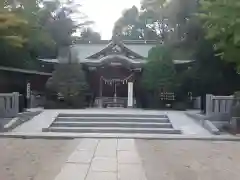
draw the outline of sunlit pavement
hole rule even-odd
[[[220,141],[216,142],[206,141],[191,141],[187,140],[177,141],[160,140],[122,139],[83,139],[78,146],[68,158],[59,173],[54,180],[66,180],[70,179],[87,180],[186,180],[199,179],[210,180],[214,179],[223,180],[229,179],[238,180],[239,176],[240,158],[239,159],[240,143],[238,142],[234,142]]]
[[[69,157],[67,161],[58,175],[55,180],[66,180],[70,179],[85,180],[147,180],[145,174],[141,159],[138,153],[133,139],[83,139],[79,145],[75,150]]]

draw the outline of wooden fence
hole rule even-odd
[[[15,117],[19,112],[19,94],[18,92],[15,92],[11,93],[4,93],[0,94],[0,117]]]

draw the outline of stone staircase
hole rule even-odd
[[[166,115],[157,115],[135,114],[117,114],[60,114],[50,126],[50,127],[43,131],[53,132],[86,133],[116,133],[147,134],[181,134],[181,131],[174,129],[171,123]]]

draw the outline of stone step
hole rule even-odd
[[[43,129],[43,131],[54,132],[60,132],[79,133],[130,133],[135,134],[133,133],[151,134],[181,134],[181,131],[170,128],[126,128],[108,127],[51,127],[47,129]]]
[[[60,117],[120,117],[120,118],[124,117],[141,118],[166,118],[168,117],[164,114],[140,114],[142,113],[136,114],[131,114],[123,113],[125,114],[119,113],[120,114],[115,113],[117,114],[111,113],[96,113],[80,114],[67,114],[67,113],[65,114],[61,113],[57,116]]]
[[[169,121],[169,119],[167,118],[148,118],[130,117],[57,117],[55,121],[56,122],[68,122],[66,121],[75,122],[109,122],[143,122],[160,123],[168,123]]]
[[[64,121],[57,121],[52,124],[51,127],[116,127],[133,128],[172,128],[172,127],[171,123],[161,123],[143,122],[84,122]]]

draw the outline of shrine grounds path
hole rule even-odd
[[[20,139],[12,139],[0,138],[0,180],[54,180],[62,178],[57,177],[65,166],[69,166],[69,160],[72,167],[74,160],[84,164],[78,166],[82,168],[89,165],[90,169],[83,178],[75,174],[71,173],[66,180],[70,179],[87,180],[171,180],[225,180],[229,179],[234,180],[239,180],[240,164],[240,142],[224,141],[203,141],[181,140],[143,140],[139,139],[135,140],[131,139],[87,139],[63,140]],[[89,148],[92,143],[98,144],[93,153],[92,161],[88,162],[87,156],[79,156],[83,152],[84,148]],[[142,172],[146,174],[142,176],[136,176],[132,173],[138,168],[138,157],[141,160]],[[110,152],[117,152],[117,172],[110,165],[114,161],[108,162],[111,158],[115,158],[115,153]],[[91,173],[91,167],[96,170],[98,169],[98,177],[94,178]],[[113,172],[103,172],[104,166]],[[112,156],[110,157],[100,158],[100,156]],[[79,173],[82,169],[77,169],[76,172]],[[98,158],[98,160],[94,162],[94,158]],[[89,156],[92,152],[88,151]],[[114,149],[112,145],[116,145]]]
[[[136,144],[139,153],[142,158],[146,174],[147,180],[229,180],[227,179],[236,180],[240,179],[239,171],[240,173],[240,142],[214,141],[216,142],[206,141],[168,141],[154,140],[150,141],[144,140],[136,140]]]
[[[80,140],[52,140],[30,139],[16,139],[0,138],[0,180],[52,180],[59,172],[62,166],[66,160],[68,156],[74,149]]]

